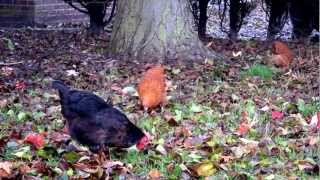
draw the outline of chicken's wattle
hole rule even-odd
[[[144,136],[144,137],[140,139],[140,140],[136,145],[137,149],[139,150],[143,150],[145,147],[149,142],[149,138],[146,136]]]

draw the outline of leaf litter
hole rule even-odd
[[[103,53],[109,41],[105,34],[95,38],[87,37],[84,32],[73,33],[55,32],[42,33],[29,30],[0,32],[0,40],[12,44],[1,50],[0,58],[6,65],[0,65],[0,119],[1,123],[0,144],[0,177],[7,178],[27,177],[56,178],[101,178],[105,177],[167,179],[208,177],[213,178],[244,178],[283,179],[299,177],[303,179],[319,179],[319,147],[320,103],[318,77],[319,52],[316,45],[305,45],[293,42],[288,45],[297,53],[289,72],[284,72],[268,65],[265,60],[271,52],[271,48],[266,46],[267,42],[250,40],[231,43],[227,40],[215,39],[208,46],[228,57],[225,61],[204,60],[203,62],[186,62],[178,59],[176,63],[165,64],[166,72],[168,101],[163,110],[155,110],[149,115],[144,114],[136,93],[136,86],[144,71],[152,62],[139,62],[127,60],[118,60],[107,57]],[[114,105],[129,116],[133,122],[150,134],[153,142],[145,152],[110,149],[106,153],[109,159],[100,163],[94,154],[70,142],[70,137],[65,129],[65,122],[61,115],[57,95],[50,87],[50,79],[61,79],[78,88],[94,92],[105,99],[111,98]]]

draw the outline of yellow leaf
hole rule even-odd
[[[201,163],[197,166],[195,170],[199,176],[206,176],[204,177],[210,176],[216,173],[217,171],[217,169],[215,167],[212,162],[204,162],[202,163]]]

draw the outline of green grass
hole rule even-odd
[[[242,71],[241,75],[246,76],[250,76],[252,77],[257,76],[263,79],[263,80],[267,80],[272,79],[275,74],[275,72],[269,67],[265,65],[257,64],[253,64],[250,68],[245,71]]]
[[[151,151],[146,152],[146,153],[134,151],[130,151],[124,155],[122,153],[122,155],[118,157],[114,153],[112,159],[114,160],[118,158],[120,158],[119,160],[128,164],[134,165],[134,170],[137,174],[144,175],[148,174],[152,169],[156,169],[160,171],[162,175],[168,179],[176,179],[180,176],[182,171],[177,162],[170,154],[166,155],[161,155]],[[173,167],[172,172],[168,172],[167,166],[171,164],[173,165]]]
[[[297,105],[298,105],[298,109],[301,114],[306,117],[307,116],[311,116],[318,111],[320,111],[320,101],[315,100],[310,103],[306,103],[301,99],[299,99]]]

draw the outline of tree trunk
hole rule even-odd
[[[166,60],[171,59],[194,60],[199,60],[207,57],[214,58],[220,57],[207,49],[202,43],[197,36],[197,34],[193,29],[193,18],[190,7],[187,0],[119,0],[117,6],[117,13],[115,19],[111,41],[109,49],[111,55],[118,55],[133,59],[150,59]]]
[[[199,9],[200,13],[199,17],[198,34],[200,38],[205,37],[206,35],[206,25],[208,17],[207,16],[207,9],[209,1],[210,0],[200,0],[199,3]]]
[[[91,33],[96,34],[100,34],[104,29],[104,21],[105,11],[104,11],[106,4],[101,2],[92,2],[94,3],[89,3],[87,6],[88,13],[90,18],[90,27],[89,29]]]
[[[288,5],[289,1],[287,0],[267,0],[266,3],[270,10],[270,14],[268,28],[267,38],[270,40],[274,39],[278,33],[280,33],[285,24],[287,20],[288,14]]]

